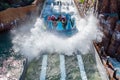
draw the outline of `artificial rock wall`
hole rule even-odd
[[[100,21],[100,27],[102,31],[104,34],[104,36],[102,42],[100,43],[100,47],[102,47],[103,45],[105,53],[110,56],[113,57],[115,57],[119,62],[120,60],[120,0],[98,0],[97,9],[95,10],[99,13],[98,14]]]
[[[26,22],[26,21],[30,16],[35,15],[38,13],[40,12],[38,11],[41,11],[44,1],[45,0],[35,0],[32,4],[24,7],[13,8],[9,8],[5,10],[0,12],[0,32],[3,31],[9,30],[10,29],[17,26],[15,25],[18,24],[18,25]]]

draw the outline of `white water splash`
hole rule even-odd
[[[98,36],[100,41],[101,39],[101,37],[100,37],[102,34],[99,30],[97,26],[98,20],[97,20],[93,15],[89,16],[83,19],[82,18],[78,21],[76,21],[77,26],[78,30],[79,30],[77,34],[76,34],[71,37],[64,38],[60,36],[56,35],[55,35],[52,33],[43,31],[42,29],[41,31],[41,27],[44,26],[43,23],[43,22],[39,17],[37,20],[33,28],[30,28],[30,33],[25,32],[27,31],[22,31],[18,33],[17,31],[12,34],[15,34],[15,38],[14,36],[13,41],[14,46],[13,47],[14,49],[19,51],[22,54],[30,58],[31,59],[36,57],[44,52],[47,52],[52,53],[57,52],[59,54],[63,53],[67,55],[72,55],[76,50],[80,50],[83,54],[88,53],[89,49],[90,51],[90,46],[93,40],[97,40],[96,39]],[[22,27],[22,29],[23,29],[29,26],[24,26],[26,27]]]

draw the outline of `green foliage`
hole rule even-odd
[[[92,0],[93,4],[95,1],[96,0]]]
[[[80,0],[81,3],[84,3],[85,0]]]
[[[6,0],[0,0],[0,11],[4,10],[11,7],[17,7],[19,6],[17,5],[22,6],[30,5],[34,0],[8,0],[10,1]]]
[[[1,3],[1,7],[2,5],[3,9],[6,9],[10,7],[11,6],[7,3]]]
[[[79,3],[84,3],[86,1],[84,0],[78,0],[81,2]],[[92,0],[93,4],[95,1],[96,0]]]
[[[8,5],[10,4],[3,1],[1,1],[0,4],[0,11],[3,10],[4,10],[8,8],[12,6]]]

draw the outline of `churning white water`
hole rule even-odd
[[[88,53],[89,49],[90,51],[90,46],[93,40],[97,40],[101,41],[101,38],[102,34],[99,30],[97,26],[98,20],[92,15],[90,15],[83,19],[82,17],[79,21],[76,21],[77,29],[78,29],[78,33],[70,37],[65,37],[67,38],[57,35],[56,35],[52,33],[45,31],[42,29],[40,28],[45,25],[44,24],[42,20],[42,19],[39,18],[37,19],[35,25],[34,23],[34,27],[30,28],[30,33],[27,33],[25,29],[24,31],[24,27],[26,30],[26,26],[28,28],[29,26],[27,25],[23,27],[22,28],[20,31],[21,32],[15,31],[12,33],[15,35],[12,42],[13,42],[14,46],[12,47],[17,51],[18,51],[25,56],[31,59],[36,57],[45,52],[49,53],[53,53],[57,52],[59,54],[71,55],[77,50],[81,51],[83,54]]]

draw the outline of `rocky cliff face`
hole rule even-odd
[[[100,23],[100,27],[101,27],[104,34],[103,40],[102,41],[100,45],[103,46],[106,53],[108,55],[112,57],[118,58],[117,59],[119,62],[120,60],[120,15],[119,17],[120,13],[120,0],[98,0],[97,11],[99,15]]]
[[[11,38],[9,36],[11,35],[7,35],[10,33],[4,34],[6,35],[2,34],[0,36],[0,47],[3,47],[0,52],[1,55],[2,52],[2,56],[0,55],[0,80],[24,80],[25,75],[27,66],[27,59],[24,59],[26,58],[22,56],[15,52],[14,51],[12,48],[13,47],[8,45],[10,45],[12,44]],[[44,0],[35,0],[35,2],[28,6],[15,8],[8,8],[8,9],[1,12],[0,13],[0,31],[2,31],[10,29],[14,27],[18,27],[20,24],[24,24],[29,18],[37,13],[38,13],[38,11],[42,9],[42,7]],[[5,43],[8,42],[7,44]],[[8,47],[6,46],[10,46]],[[1,44],[2,43],[4,44]]]
[[[34,14],[38,13],[38,11],[42,9],[42,5],[43,5],[44,0],[35,0],[32,4],[24,7],[13,8],[9,8],[5,10],[0,12],[0,31],[3,31],[11,29],[12,27],[16,27],[16,24],[18,24],[18,25],[27,21],[25,20],[31,17],[29,16],[36,15]],[[41,9],[39,9],[40,7]]]

